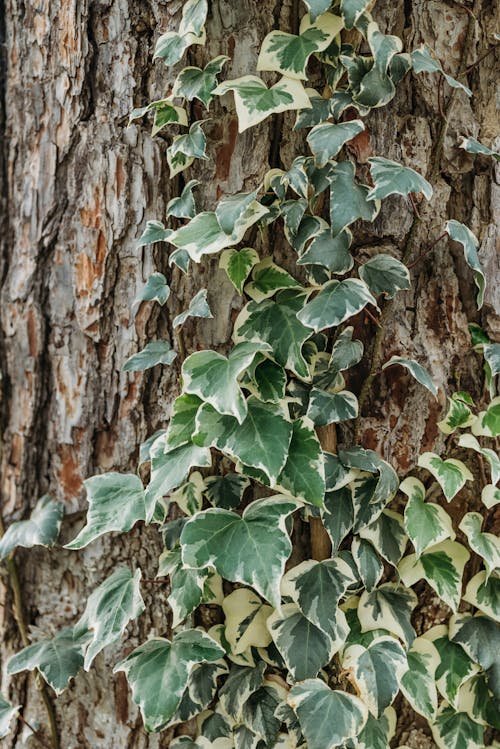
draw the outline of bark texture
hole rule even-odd
[[[165,29],[177,28],[182,0],[0,0],[1,54],[0,99],[0,260],[1,484],[2,513],[6,524],[26,516],[40,495],[49,491],[67,504],[62,541],[70,540],[80,526],[85,505],[82,481],[101,471],[135,469],[140,442],[166,423],[177,387],[178,367],[156,368],[145,373],[123,373],[122,364],[150,338],[173,337],[171,319],[186,307],[195,290],[207,286],[214,319],[186,325],[186,348],[223,347],[229,339],[232,319],[242,303],[213,260],[206,262],[188,278],[169,272],[165,247],[136,249],[136,240],[148,218],[163,218],[167,200],[178,192],[179,180],[169,183],[165,156],[168,136],[150,137],[147,125],[126,127],[128,111],[166,93],[176,73],[150,61],[155,39]],[[489,146],[497,134],[496,92],[499,50],[487,55],[462,79],[474,90],[472,100],[444,86],[442,106],[450,122],[443,133],[435,76],[407,76],[390,106],[370,114],[367,133],[353,145],[362,177],[368,173],[367,157],[377,154],[403,161],[431,178],[435,193],[430,206],[420,206],[422,220],[415,221],[410,203],[387,199],[374,227],[362,226],[355,236],[362,253],[384,246],[399,256],[408,244],[415,260],[442,231],[447,217],[465,222],[479,237],[488,286],[484,310],[477,314],[472,277],[459,251],[444,240],[412,270],[413,289],[397,298],[382,334],[381,354],[405,354],[428,362],[442,399],[434,403],[397,368],[374,379],[361,422],[361,441],[391,462],[403,477],[421,451],[443,448],[436,424],[444,405],[444,390],[461,387],[479,396],[481,365],[470,347],[467,322],[479,321],[493,340],[500,340],[500,278],[497,240],[500,191],[491,161],[457,149],[458,135],[476,135]],[[61,748],[154,748],[167,747],[172,733],[147,736],[122,674],[113,677],[110,665],[150,634],[168,632],[167,591],[155,584],[144,589],[149,611],[130,630],[124,642],[100,655],[89,674],[81,673],[55,705]],[[68,625],[82,612],[87,594],[119,563],[132,557],[151,578],[162,543],[155,529],[137,528],[125,537],[106,537],[80,552],[34,550],[17,554],[26,617],[34,637]],[[403,37],[407,50],[428,42],[452,76],[474,64],[495,42],[492,32],[500,8],[493,0],[466,2],[435,0],[379,0],[373,12],[383,30]],[[188,175],[202,180],[197,202],[208,209],[222,196],[258,186],[270,165],[290,164],[302,136],[291,132],[294,115],[273,118],[239,136],[231,102],[215,105],[207,131],[211,160]],[[260,42],[271,28],[296,29],[298,5],[294,0],[211,0],[205,53],[195,46],[188,54],[191,65],[224,53],[232,57],[225,74],[231,78],[254,72]],[[46,716],[32,676],[5,678],[5,660],[20,646],[7,584],[0,581],[1,692],[24,705],[25,718],[45,731]],[[170,277],[173,293],[164,310],[144,303],[135,318],[130,310],[137,291],[155,268]],[[401,705],[400,741],[415,749],[434,746],[424,726]],[[441,622],[445,616],[434,596],[424,595],[416,619],[419,630]],[[29,730],[18,724],[3,746],[22,749],[38,745]],[[356,326],[369,347],[376,333],[372,321],[360,317]],[[449,510],[477,509],[477,498],[463,492]],[[268,248],[286,261],[286,243],[277,233]],[[359,370],[353,389],[358,392],[367,373]],[[338,436],[340,442],[353,438],[348,430]]]

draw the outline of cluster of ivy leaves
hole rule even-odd
[[[193,352],[182,361],[181,392],[174,403],[168,426],[141,445],[140,464],[150,466],[147,486],[136,474],[106,473],[87,479],[87,522],[67,549],[81,549],[108,532],[128,532],[137,522],[156,523],[164,543],[157,576],[168,577],[173,638],[151,637],[114,667],[125,674],[148,731],[159,731],[196,717],[199,736],[175,738],[171,747],[228,749],[305,748],[385,749],[396,732],[394,701],[400,692],[418,714],[427,720],[439,749],[481,749],[487,727],[500,728],[500,544],[479,512],[467,512],[456,529],[445,507],[473,477],[470,468],[478,459],[483,469],[482,502],[488,512],[500,501],[500,461],[493,447],[500,432],[500,398],[495,396],[500,364],[500,344],[491,343],[478,326],[471,326],[472,343],[484,357],[487,407],[480,411],[467,392],[453,393],[438,428],[469,456],[469,463],[428,452],[418,458],[419,477],[410,475],[400,484],[393,468],[372,451],[356,445],[324,451],[316,429],[358,418],[358,398],[346,388],[345,373],[363,360],[363,344],[353,336],[352,317],[411,287],[407,264],[384,252],[354,266],[351,228],[355,221],[374,221],[388,195],[432,197],[432,185],[413,169],[381,156],[370,158],[371,185],[361,183],[343,146],[365,130],[364,117],[393,98],[398,83],[409,73],[436,73],[469,96],[469,88],[447,74],[428,46],[405,54],[400,38],[382,33],[368,11],[369,0],[309,0],[297,35],[273,30],[263,41],[256,70],[279,74],[272,87],[256,75],[217,82],[228,57],[220,56],[201,67],[182,68],[169,97],[132,111],[131,121],[153,112],[153,134],[172,124],[184,130],[173,138],[167,154],[172,177],[207,156],[203,120],[188,124],[187,105],[196,98],[208,109],[213,99],[233,93],[240,132],[275,113],[296,110],[295,129],[307,128],[308,154],[297,156],[287,170],[271,169],[259,189],[223,198],[213,211],[197,211],[192,179],[166,209],[178,228],[150,220],[138,244],[165,242],[172,247],[168,260],[186,273],[206,255],[219,253],[220,265],[245,302],[234,324],[232,349],[227,356],[211,350]],[[90,596],[79,621],[52,637],[36,641],[9,659],[8,674],[36,669],[58,694],[82,668],[88,671],[99,652],[122,636],[129,622],[144,612],[140,569],[117,568]],[[0,542],[0,560],[20,546],[55,545],[62,520],[62,505],[44,495],[28,520],[12,523]],[[179,29],[159,36],[154,55],[168,65],[177,64],[190,44],[204,45],[207,0],[186,0]],[[280,221],[304,283],[244,242],[250,229]],[[289,565],[293,523],[320,521],[332,548],[327,558]],[[423,579],[450,610],[449,620],[417,636],[411,620],[418,599],[413,587]],[[476,285],[478,308],[483,304],[485,279],[478,257],[478,240],[466,226],[451,219],[443,229],[462,248]],[[172,363],[178,355],[168,340],[155,340],[125,362],[124,369],[132,372]],[[424,366],[405,356],[394,356],[381,367],[401,366],[434,397],[438,390]],[[153,273],[135,301],[165,304],[172,293],[164,274]],[[189,317],[210,318],[206,289],[201,289],[172,324],[179,329]],[[326,88],[323,94],[304,86],[311,56],[323,64]],[[196,623],[199,606],[218,607],[220,622],[206,631]],[[0,737],[20,708],[0,699]],[[499,157],[470,137],[461,144],[469,152]],[[363,53],[342,39],[343,30],[357,30]],[[479,562],[463,593],[463,575],[472,553]],[[215,452],[225,457],[223,472],[210,473]],[[403,514],[390,508],[395,496],[406,497]],[[355,109],[359,119],[344,119]]]

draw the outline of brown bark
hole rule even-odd
[[[214,319],[186,326],[186,348],[223,347],[229,339],[233,314],[242,304],[213,260],[202,264],[189,279],[172,274],[173,295],[163,311],[144,303],[135,319],[130,312],[133,298],[153,268],[170,275],[164,248],[136,249],[135,242],[147,218],[163,218],[166,202],[179,186],[167,180],[165,137],[151,138],[145,125],[126,126],[128,111],[164,94],[175,75],[150,59],[157,33],[177,25],[181,0],[40,0],[0,0],[0,23],[5,25],[1,75],[0,225],[1,263],[0,343],[2,452],[1,469],[2,513],[7,524],[26,515],[40,495],[48,490],[67,504],[62,542],[76,534],[85,505],[82,481],[103,470],[135,468],[139,442],[165,424],[178,387],[176,366],[134,375],[121,372],[122,363],[150,338],[172,336],[171,318],[186,306],[194,290],[207,286]],[[493,339],[500,340],[499,263],[495,242],[500,195],[490,160],[471,157],[457,148],[458,135],[475,134],[489,145],[496,134],[495,95],[497,53],[491,53],[464,77],[475,94],[471,100],[444,87],[444,106],[449,118],[441,154],[437,147],[441,126],[435,76],[407,76],[390,106],[373,112],[368,119],[369,137],[355,141],[361,176],[367,176],[367,157],[375,153],[400,160],[432,177],[435,195],[412,232],[410,259],[415,260],[440,233],[447,217],[464,221],[478,235],[489,287],[483,312],[475,311],[473,280],[460,252],[444,240],[412,270],[413,289],[397,298],[379,339],[383,361],[397,352],[425,360],[441,390],[437,404],[395,367],[382,376],[374,371],[373,388],[366,399],[360,433],[364,446],[375,449],[404,476],[422,450],[441,449],[443,441],[435,425],[444,404],[444,390],[460,387],[480,396],[481,364],[470,348],[467,321],[480,321]],[[148,611],[121,642],[98,657],[90,674],[81,674],[56,703],[58,729],[63,749],[119,747],[152,748],[167,747],[171,733],[146,736],[122,675],[112,676],[111,664],[149,634],[169,631],[165,589],[156,585],[145,591]],[[83,609],[86,596],[119,562],[131,557],[152,578],[161,544],[155,529],[137,528],[125,537],[107,537],[81,552],[35,550],[17,553],[26,616],[35,636],[70,624]],[[235,112],[217,103],[207,130],[211,161],[193,168],[189,176],[202,179],[199,203],[211,208],[219,197],[259,185],[270,162],[290,163],[303,136],[291,132],[292,115],[272,119],[238,136]],[[472,9],[478,21],[470,25],[469,5],[439,0],[379,0],[373,12],[382,29],[403,37],[409,50],[424,41],[434,48],[452,76],[481,57],[492,44],[497,2],[476,0]],[[212,0],[205,51],[193,47],[191,65],[223,53],[233,57],[225,73],[232,78],[254,71],[260,42],[271,28],[294,29],[290,13],[296,2]],[[46,716],[32,677],[5,678],[4,662],[21,645],[11,613],[12,599],[2,581],[0,607],[2,694],[24,703],[26,719],[45,726]],[[356,245],[403,253],[413,218],[411,206],[400,199],[388,199],[374,227],[362,226],[356,234]],[[433,746],[426,729],[404,714],[400,742],[415,748]],[[442,620],[443,612],[433,598],[419,608],[417,626],[425,628]],[[4,743],[8,749],[35,746],[29,730],[20,726]],[[271,247],[257,241],[256,249],[291,262],[283,238],[275,235]],[[357,329],[369,348],[376,331],[370,319],[358,320]],[[464,494],[452,509],[476,509],[477,498]],[[350,383],[358,393],[367,369]],[[349,441],[353,434],[344,429],[338,441]]]

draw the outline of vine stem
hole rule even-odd
[[[33,727],[24,717],[20,712],[18,716],[20,720],[33,734],[33,735],[40,744],[42,746],[46,749],[51,749],[51,746],[45,742],[45,739],[41,735],[38,730]]]
[[[13,610],[14,616],[23,647],[27,647],[30,644],[27,631],[27,626],[24,615],[24,609],[22,597],[22,590],[16,564],[12,555],[9,555],[5,562],[14,603]],[[60,749],[60,745],[54,708],[47,690],[47,686],[39,672],[35,672],[35,683],[45,708],[49,724],[51,739],[51,749]],[[5,527],[2,515],[0,511],[0,538],[5,534]],[[34,731],[35,736],[40,740],[39,732]],[[19,717],[26,722],[24,718],[20,715]],[[33,729],[26,723],[31,730]]]
[[[372,351],[372,358],[369,372],[361,388],[358,400],[358,415],[355,422],[355,444],[359,443],[361,424],[362,412],[370,393],[374,380],[380,371],[383,353],[383,344],[387,320],[394,304],[394,299],[385,301],[379,320],[379,326],[375,335]],[[457,90],[452,88],[445,110],[438,101],[441,121],[436,142],[431,152],[428,180],[434,182],[439,173],[441,159],[448,126],[450,112],[453,105]],[[474,28],[480,0],[475,0],[473,11],[469,15],[465,40],[460,61],[460,69],[464,68],[472,45]],[[407,265],[411,257],[415,242],[417,230],[422,222],[421,214],[414,213],[412,223],[406,241],[402,259],[403,264]],[[413,267],[424,255],[408,266]],[[458,74],[462,75],[467,72],[467,68]],[[435,244],[443,237],[441,236],[436,240]],[[431,246],[428,251],[434,248]]]

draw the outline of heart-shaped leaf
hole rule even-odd
[[[55,501],[50,495],[44,495],[37,502],[28,519],[14,522],[9,526],[0,540],[0,560],[4,558],[17,547],[29,548],[39,545],[51,547],[56,543],[60,529],[64,512],[64,503]]]

